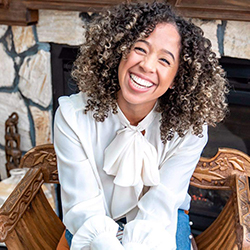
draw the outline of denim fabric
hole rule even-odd
[[[68,229],[66,229],[65,236],[66,239],[69,246],[70,248],[71,245],[73,236]]]
[[[176,240],[177,250],[190,250],[191,248],[191,239],[188,237],[191,235],[191,231],[189,221],[189,217],[184,211],[179,209],[178,212],[177,231],[176,236]]]
[[[185,210],[178,210],[178,214],[177,231],[176,238],[177,250],[190,250],[191,248],[191,241],[189,237],[191,233],[191,231],[189,223],[189,216],[183,211]],[[73,235],[66,229],[65,237],[67,241],[69,246],[71,246]],[[121,227],[118,229],[122,229]]]

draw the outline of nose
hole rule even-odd
[[[144,57],[140,63],[140,67],[142,68],[144,72],[151,73],[157,72],[156,71],[156,66],[157,60],[152,56],[148,56]]]

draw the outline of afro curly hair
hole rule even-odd
[[[174,79],[175,87],[166,91],[164,95],[159,98],[156,110],[161,113],[161,139],[163,143],[173,138],[175,131],[180,137],[184,136],[186,130],[192,127],[193,133],[198,136],[202,136],[202,125],[206,124],[214,126],[224,118],[227,112],[226,94],[228,91],[228,86],[224,71],[218,63],[215,53],[211,51],[211,42],[203,36],[203,31],[191,22],[176,14],[168,3],[152,2],[154,3],[124,3],[114,7],[98,15],[90,22],[86,26],[86,41],[81,47],[72,72],[72,76],[76,81],[80,91],[87,93],[88,99],[85,111],[93,110],[93,116],[96,121],[104,121],[110,111],[117,114],[117,93],[120,88],[118,78],[118,68],[121,58],[129,53],[132,46],[139,39],[148,37],[155,28],[157,24],[164,23],[169,23],[174,25],[177,29],[181,38],[179,65],[178,71]]]

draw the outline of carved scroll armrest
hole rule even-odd
[[[207,158],[201,157],[197,165],[190,182],[191,185],[199,188],[208,189],[213,189],[230,190],[232,187],[231,179],[232,180],[231,176],[236,175],[245,175],[250,176],[250,157],[244,153],[240,151],[233,149],[224,148],[220,148],[215,156],[211,158]]]
[[[239,223],[243,230],[242,249],[250,249],[250,198],[249,183],[248,176],[244,175],[236,175],[235,178],[236,195],[237,203],[237,209],[239,217]]]
[[[5,241],[8,235],[13,229],[20,219],[25,212],[34,197],[39,190],[41,186],[44,182],[42,172],[40,168],[34,168],[29,170],[13,191],[0,209],[0,242]]]
[[[250,249],[250,200],[248,184],[248,177],[245,175],[236,175],[231,175],[230,181],[232,189],[232,194],[228,200],[225,206],[219,215],[213,223],[203,232],[195,238],[196,244],[197,242],[198,249],[226,249],[230,250],[237,249]]]
[[[46,144],[44,145],[40,145],[33,148],[26,153],[22,158],[20,164],[19,168],[41,168],[43,173],[45,183],[50,183],[59,184],[58,177],[57,165],[57,161],[55,152],[53,144]]]

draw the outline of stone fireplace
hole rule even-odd
[[[39,21],[37,25],[24,27],[14,26],[0,25],[0,103],[1,107],[0,112],[1,117],[0,124],[0,174],[2,179],[6,178],[4,145],[5,121],[12,112],[17,112],[19,116],[19,122],[18,126],[21,137],[21,150],[23,154],[36,145],[52,142],[53,132],[52,134],[53,115],[57,102],[57,97],[61,95],[68,94],[68,82],[58,82],[58,74],[64,80],[63,72],[58,63],[52,63],[55,58],[60,58],[63,48],[67,48],[68,52],[72,47],[72,54],[76,51],[78,46],[84,42],[84,32],[82,25],[89,20],[91,14],[69,11],[39,10]],[[241,21],[230,21],[193,19],[193,22],[199,26],[204,30],[206,36],[211,40],[214,51],[218,58],[236,58],[246,60],[246,65],[249,66],[250,54],[250,23]],[[240,98],[236,100],[249,115],[250,104],[249,97],[250,94],[249,81],[246,85],[248,89],[248,94],[245,100],[247,103]],[[69,67],[66,78],[67,80],[69,76],[70,65],[72,57],[66,58],[66,62],[65,67]],[[249,154],[246,146],[243,141],[242,145],[239,149]],[[211,129],[211,133],[217,137],[218,131]],[[198,192],[197,199],[202,201],[203,197],[199,197],[201,193]],[[211,156],[211,151],[205,151],[206,156]],[[220,127],[224,127],[223,123]]]
[[[82,26],[89,18],[89,14],[72,11],[39,10],[39,21],[37,25],[27,26],[28,27],[0,25],[0,101],[1,107],[0,112],[1,116],[0,127],[0,174],[2,178],[6,178],[5,168],[4,135],[4,122],[14,110],[19,114],[19,129],[21,136],[21,150],[24,153],[32,147],[40,144],[52,142],[53,102],[53,86],[51,74],[51,43],[77,47],[84,41],[84,31]],[[211,41],[215,52],[218,57],[225,56],[239,58],[250,59],[250,23],[239,21],[227,21],[215,20],[211,21],[198,19],[193,19],[193,21],[204,30],[205,34]]]
[[[17,26],[0,25],[0,107],[1,105],[0,114],[1,118],[0,125],[0,174],[2,179],[6,178],[5,163],[5,153],[4,148],[5,142],[4,138],[5,130],[5,121],[12,112],[17,112],[19,116],[19,122],[18,126],[21,137],[21,150],[23,154],[36,145],[52,142],[53,103],[51,68],[51,48],[50,43],[65,44],[72,46],[79,46],[83,41],[83,33],[84,31],[82,27],[84,20],[80,17],[80,13],[76,12],[41,10],[39,13],[40,18],[38,25],[29,26],[25,27]]]

